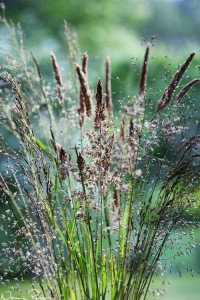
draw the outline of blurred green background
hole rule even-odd
[[[44,73],[48,77],[51,68],[49,54],[51,50],[55,52],[59,62],[68,67],[66,40],[64,34],[64,20],[66,20],[71,30],[77,32],[80,49],[88,52],[90,59],[90,82],[94,85],[99,75],[103,75],[105,56],[110,55],[112,63],[113,91],[117,94],[116,98],[123,97],[124,94],[136,95],[140,68],[145,49],[146,41],[150,41],[154,46],[151,52],[150,69],[148,81],[153,91],[157,90],[154,95],[157,101],[166,85],[165,80],[166,69],[170,72],[174,73],[178,64],[182,63],[191,51],[196,50],[196,57],[188,72],[188,76],[199,77],[200,71],[198,67],[200,63],[200,0],[94,0],[5,0],[6,16],[16,23],[20,22],[24,32],[25,47],[28,51],[32,50],[40,61]],[[169,292],[164,299],[170,300],[187,299],[198,300],[200,293],[200,277],[196,274],[195,279],[191,276],[180,279],[171,277],[172,285],[168,287]],[[200,268],[200,246],[194,250],[192,258],[186,258],[186,266],[191,264],[196,273]],[[4,42],[3,29],[1,29],[0,46],[9,50],[9,46]],[[194,95],[199,104],[200,91]],[[196,241],[200,241],[200,233],[196,232]]]
[[[48,49],[51,44],[56,43],[58,48],[64,41],[63,36],[63,20],[66,19],[76,31],[78,35],[81,49],[87,51],[91,54],[95,53],[98,56],[103,57],[108,54],[117,59],[121,59],[128,55],[136,55],[140,48],[139,45],[143,38],[149,40],[154,36],[158,35],[157,43],[159,46],[164,45],[167,54],[172,49],[179,55],[183,54],[188,49],[193,50],[193,45],[198,47],[200,40],[199,30],[200,22],[200,2],[197,0],[151,0],[81,0],[42,0],[38,1],[20,0],[6,0],[7,12],[7,16],[12,18],[16,22],[20,21],[26,33],[26,38],[27,42],[35,46],[36,42],[42,42]]]
[[[89,81],[95,86],[98,76],[103,76],[105,56],[110,55],[112,63],[113,87],[118,99],[120,93],[132,96],[137,93],[137,87],[140,70],[145,49],[146,41],[150,41],[154,46],[151,52],[150,72],[148,78],[152,88],[156,87],[157,93],[156,102],[167,84],[164,82],[166,70],[174,73],[178,65],[184,61],[190,52],[196,50],[197,54],[189,71],[189,76],[196,77],[200,76],[200,71],[197,66],[200,65],[200,56],[198,52],[200,41],[200,0],[194,0],[98,0],[42,0],[38,1],[30,0],[6,0],[6,15],[16,23],[20,22],[24,31],[25,45],[28,51],[32,50],[40,62],[46,75],[50,75],[51,69],[49,54],[51,50],[55,52],[58,60],[68,71],[66,40],[64,34],[64,20],[66,20],[71,30],[77,33],[81,52],[86,51],[89,55],[90,76]]]
[[[64,20],[66,20],[71,30],[77,33],[81,52],[88,51],[90,71],[89,81],[94,89],[98,76],[104,76],[104,62],[107,55],[111,57],[112,64],[113,90],[116,95],[116,108],[118,108],[117,100],[125,94],[132,96],[137,94],[137,88],[142,61],[145,49],[146,41],[150,41],[154,46],[151,51],[150,71],[148,77],[152,90],[156,90],[155,101],[157,102],[165,87],[166,71],[174,73],[178,65],[184,61],[190,52],[196,50],[197,54],[188,72],[188,76],[198,77],[200,73],[198,66],[200,62],[199,48],[200,40],[199,30],[200,26],[200,0],[98,0],[42,0],[38,1],[30,0],[6,0],[6,15],[16,23],[19,21],[24,31],[25,45],[28,51],[32,50],[42,66],[44,72],[47,76],[52,73],[49,54],[51,50],[55,52],[59,62],[68,72],[69,64],[67,57],[66,40],[64,33]]]

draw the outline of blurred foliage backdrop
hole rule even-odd
[[[126,93],[135,94],[135,88],[137,88],[137,73],[141,66],[146,41],[150,41],[155,45],[151,51],[154,61],[150,65],[149,80],[151,80],[152,88],[156,87],[158,94],[156,98],[160,96],[166,83],[162,82],[161,77],[165,73],[166,69],[174,73],[178,64],[180,64],[191,51],[196,50],[197,54],[193,66],[190,70],[192,77],[198,77],[200,72],[197,67],[200,63],[200,56],[198,52],[200,41],[199,29],[200,25],[200,0],[194,0],[98,0],[42,0],[38,1],[30,0],[6,0],[6,15],[15,22],[20,22],[24,32],[25,44],[26,48],[33,51],[43,66],[43,70],[48,75],[50,72],[49,54],[51,50],[55,51],[58,59],[67,69],[67,59],[66,42],[64,34],[64,20],[66,20],[71,30],[77,33],[81,51],[87,51],[90,58],[90,65],[93,76],[89,79],[92,83],[96,82],[98,76],[104,72],[104,60],[107,55],[111,56],[113,78],[119,77],[120,81],[113,80],[114,90],[119,94],[119,86],[126,86]],[[123,89],[120,94],[124,94]]]
[[[200,2],[196,0],[114,0],[42,0],[38,1],[30,0],[6,0],[7,14],[15,21],[20,21],[26,32],[26,37],[30,42],[41,41],[44,37],[52,38],[58,42],[63,42],[63,20],[66,19],[75,29],[78,34],[81,47],[89,52],[94,52],[98,55],[104,55],[108,53],[113,55],[124,55],[128,53],[132,54],[142,37],[148,40],[154,35],[158,35],[158,44],[167,46],[167,53],[170,49],[176,49],[176,52],[183,53],[185,49],[193,44],[199,44],[200,38],[198,33],[200,24]]]
[[[177,64],[182,62],[183,56],[194,50],[199,48],[200,40],[199,30],[200,24],[200,1],[196,0],[101,0],[42,0],[38,1],[30,0],[6,0],[5,4],[7,8],[6,15],[15,22],[20,22],[24,31],[25,42],[26,48],[31,49],[41,61],[43,67],[47,74],[49,73],[48,65],[50,67],[48,54],[51,50],[55,51],[59,61],[67,63],[66,43],[64,35],[64,20],[67,20],[69,27],[77,33],[81,51],[88,51],[90,58],[90,64],[94,75],[92,79],[95,83],[98,75],[102,73],[104,66],[103,62],[107,54],[111,56],[113,67],[113,75],[119,76],[123,86],[126,85],[128,93],[133,93],[133,88],[136,84],[136,72],[133,76],[133,67],[140,71],[141,61],[144,51],[144,47],[145,41],[151,41],[156,46],[152,50],[152,55],[155,59],[152,65],[152,71],[149,76],[154,79],[156,73],[160,76],[162,71],[159,67],[167,65],[174,72]],[[194,77],[199,76],[199,70],[193,68]],[[170,57],[170,64],[166,60],[165,55]],[[157,85],[157,89],[162,89],[162,83]],[[119,86],[119,82],[113,81],[113,84]],[[196,60],[200,60],[198,54]]]
[[[178,64],[182,63],[190,52],[196,49],[197,55],[188,72],[188,76],[200,77],[200,36],[199,32],[200,24],[200,0],[194,0],[88,0],[5,0],[6,16],[16,23],[20,22],[24,32],[25,45],[28,51],[32,50],[40,61],[43,71],[47,78],[52,75],[49,52],[53,50],[56,54],[59,62],[67,69],[69,65],[67,58],[66,40],[64,34],[64,20],[66,20],[71,30],[77,33],[81,51],[87,51],[90,58],[90,73],[93,77],[88,79],[94,84],[98,76],[104,73],[104,60],[107,55],[111,56],[112,65],[113,89],[116,93],[116,99],[123,97],[124,91],[121,86],[126,87],[126,92],[132,96],[137,93],[137,85],[146,41],[150,41],[154,46],[151,52],[150,70],[148,79],[157,102],[163,90],[169,80],[167,76],[174,73]],[[199,263],[200,259],[199,252],[200,248],[197,248],[190,262],[197,271],[200,267]],[[9,50],[9,45],[5,43],[4,29],[0,28],[1,35],[0,40],[2,48]],[[197,290],[191,299],[198,299]],[[181,284],[179,294],[185,294]],[[200,93],[195,94],[197,104]],[[195,238],[200,241],[199,232]],[[179,299],[172,297],[168,299]],[[196,106],[200,109],[200,105]]]

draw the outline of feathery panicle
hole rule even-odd
[[[45,86],[44,81],[40,68],[39,64],[37,60],[31,51],[31,55],[33,59],[33,61],[36,67],[37,73],[39,78],[40,86],[44,99],[47,100],[47,98]]]
[[[68,171],[70,159],[70,155],[68,155],[65,149],[58,143],[56,143],[56,147],[58,155],[58,160],[57,165],[58,163],[58,168],[59,174],[61,179],[64,180],[66,179],[69,173]]]
[[[77,157],[77,161],[78,167],[80,171],[81,175],[85,167],[85,160],[81,152],[79,152]]]
[[[77,39],[77,35],[73,33],[72,33],[66,20],[64,20],[65,31],[65,35],[67,44],[68,55],[70,64],[71,64],[72,69],[73,83],[77,93],[76,71],[75,73],[74,65],[77,61],[79,64],[80,60],[80,52]]]
[[[50,54],[52,62],[53,70],[54,70],[54,74],[57,85],[57,90],[58,96],[60,100],[63,100],[63,96],[62,91],[63,86],[62,79],[59,66],[55,55],[52,51]]]
[[[103,93],[102,82],[100,78],[98,80],[96,94],[96,102],[95,117],[95,121],[94,119],[95,125],[95,130],[98,130],[100,127],[100,123],[105,120],[105,112],[104,114],[105,108],[105,103],[103,103]]]
[[[195,54],[195,52],[192,52],[189,56],[185,62],[177,72],[176,72],[169,85],[165,90],[162,96],[158,102],[157,107],[157,111],[159,112],[165,108],[167,106],[171,99],[173,95],[176,88],[180,82],[185,72],[189,66]]]
[[[60,159],[61,163],[65,163],[63,162],[70,160],[70,156],[69,156],[64,148],[58,143],[56,143],[56,147],[59,159]]]
[[[145,53],[143,65],[142,69],[140,82],[139,87],[139,91],[138,91],[140,98],[141,102],[143,103],[140,104],[143,104],[144,99],[146,91],[145,92],[146,88],[146,83],[147,77],[148,65],[149,55],[151,44],[152,43],[148,42],[146,47],[146,51]]]
[[[134,129],[133,118],[131,117],[129,125],[129,137],[133,138],[134,136]]]
[[[106,101],[106,107],[108,111],[108,114],[111,115],[112,115],[113,111],[112,95],[111,84],[111,66],[110,57],[107,57],[106,60],[106,80],[105,85]]]
[[[103,91],[102,82],[100,78],[98,78],[97,86],[96,95],[97,105],[101,103],[102,103],[103,99]]]
[[[200,79],[198,78],[194,78],[196,79],[191,80],[189,83],[184,86],[176,97],[176,99],[175,104],[177,105],[181,100],[188,92],[192,87],[195,84],[200,82]]]
[[[62,80],[62,79],[59,66],[56,58],[55,54],[51,51],[50,55],[51,57],[53,68],[56,81],[59,86],[62,86],[63,85]]]
[[[82,58],[82,71],[85,75],[85,79],[87,83],[87,75],[88,61],[88,57],[87,53],[83,53]],[[80,109],[82,110],[83,106],[84,108],[84,112],[85,110],[84,98],[82,88],[80,85]]]
[[[120,137],[121,141],[124,143],[126,139],[126,130],[125,121],[125,117],[123,117],[122,120],[121,124]]]
[[[88,56],[86,52],[84,54],[83,52],[82,59],[82,71],[85,75],[85,76],[87,80],[87,76],[88,62]]]
[[[80,127],[82,130],[84,122],[86,114],[86,108],[84,100],[84,96],[83,91],[81,86],[80,85],[80,90],[79,101],[80,105],[78,110],[79,116],[79,121]],[[88,57],[87,53],[83,53],[82,58],[82,71],[85,75],[86,83],[87,81],[87,73],[88,61]]]
[[[83,98],[82,102],[83,100],[86,109],[86,113],[89,118],[92,114],[92,108],[91,93],[88,86],[85,75],[81,69],[76,63],[75,65],[75,69],[78,75],[79,80],[81,88]],[[81,108],[81,105],[80,106]]]

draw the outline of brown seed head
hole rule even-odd
[[[192,52],[187,59],[178,71],[176,72],[169,85],[165,90],[157,105],[157,111],[159,112],[167,106],[171,99],[173,95],[176,88],[180,82],[185,72],[189,66],[195,54],[195,52]]]
[[[100,122],[105,120],[105,112],[104,114],[105,108],[105,104],[103,102],[103,93],[102,82],[100,78],[98,80],[96,94],[96,99],[95,122],[95,129],[98,130],[100,126]]]
[[[57,89],[58,97],[61,99],[59,100],[63,100],[62,89],[63,86],[62,79],[59,66],[55,55],[52,51],[50,54],[52,62],[53,70],[54,70],[54,74],[57,85]]]
[[[78,153],[77,161],[78,167],[81,173],[82,173],[83,169],[84,171],[85,165],[85,160],[81,152]]]
[[[52,62],[54,73],[57,84],[61,86],[63,85],[62,82],[61,74],[60,71],[59,66],[55,55],[52,51],[50,54]]]
[[[200,82],[200,79],[199,78],[195,78],[197,79],[194,79],[184,86],[176,97],[176,98],[175,104],[178,104],[181,100],[188,92],[192,87],[195,84]]]
[[[129,135],[132,139],[134,136],[134,127],[133,120],[131,117],[130,121],[129,130]]]
[[[56,148],[58,155],[58,166],[59,174],[62,180],[65,180],[66,178],[69,174],[68,167],[69,169],[70,159],[70,155],[68,155],[65,149],[58,143],[56,143]]]
[[[80,87],[80,94],[79,99],[80,99],[79,101],[80,105],[78,111],[79,116],[79,120],[80,128],[82,129],[84,122],[86,114],[86,108],[84,100],[84,96],[83,94],[82,87]],[[82,58],[82,71],[85,75],[85,78],[87,82],[87,73],[88,61],[88,57],[87,53],[83,53]]]
[[[85,75],[85,76],[87,80],[87,76],[88,62],[88,56],[86,52],[84,54],[83,52],[82,59],[82,71]]]
[[[85,75],[77,64],[75,64],[75,69],[78,75],[79,80],[81,89],[82,97],[83,97],[80,102],[84,103],[86,110],[87,115],[88,117],[92,115],[92,108],[91,95],[86,79]],[[84,106],[81,103],[80,108]]]
[[[111,86],[111,64],[110,59],[108,56],[106,59],[106,81],[105,85],[106,101],[106,107],[108,111],[108,114],[111,115],[112,115],[113,111],[112,95]]]
[[[151,44],[152,43],[148,42],[146,47],[146,51],[145,53],[143,65],[142,69],[140,82],[139,86],[139,90],[138,92],[141,99],[144,100],[145,95],[147,75],[148,67],[149,53],[151,45]]]

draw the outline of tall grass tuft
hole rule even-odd
[[[1,280],[4,284],[9,279],[16,279],[18,288],[21,281],[27,276],[31,281],[35,299],[58,299],[67,300],[94,299],[133,300],[146,299],[155,292],[151,290],[151,283],[156,274],[164,275],[170,268],[170,261],[162,254],[170,247],[177,256],[190,253],[195,243],[184,243],[181,235],[172,235],[179,227],[186,235],[189,229],[199,225],[192,215],[189,220],[183,216],[199,205],[196,193],[199,189],[200,137],[199,125],[195,121],[188,123],[186,118],[191,119],[192,109],[185,104],[187,100],[183,99],[189,91],[200,79],[194,79],[183,87],[173,101],[176,89],[194,56],[194,52],[190,54],[164,91],[161,98],[150,102],[147,81],[150,50],[150,43],[147,43],[137,96],[122,102],[120,113],[115,112],[115,101],[111,86],[111,63],[109,58],[106,59],[105,78],[99,78],[96,87],[89,88],[88,54],[84,53],[77,63],[72,60],[73,74],[71,82],[66,82],[53,51],[49,57],[49,64],[52,64],[52,82],[47,85],[35,53],[28,60],[24,51],[19,51],[18,61],[7,55],[1,67],[1,122],[7,133],[13,133],[19,143],[10,147],[2,137],[1,150],[1,158],[4,165],[0,175],[1,203],[5,209],[1,215],[2,223],[1,227],[4,237],[1,247]],[[10,29],[11,25],[2,17],[1,22]],[[23,49],[21,39],[18,49]],[[70,43],[70,52],[72,57],[73,49]],[[72,35],[67,40],[69,45]],[[67,28],[66,35],[70,34]]]

